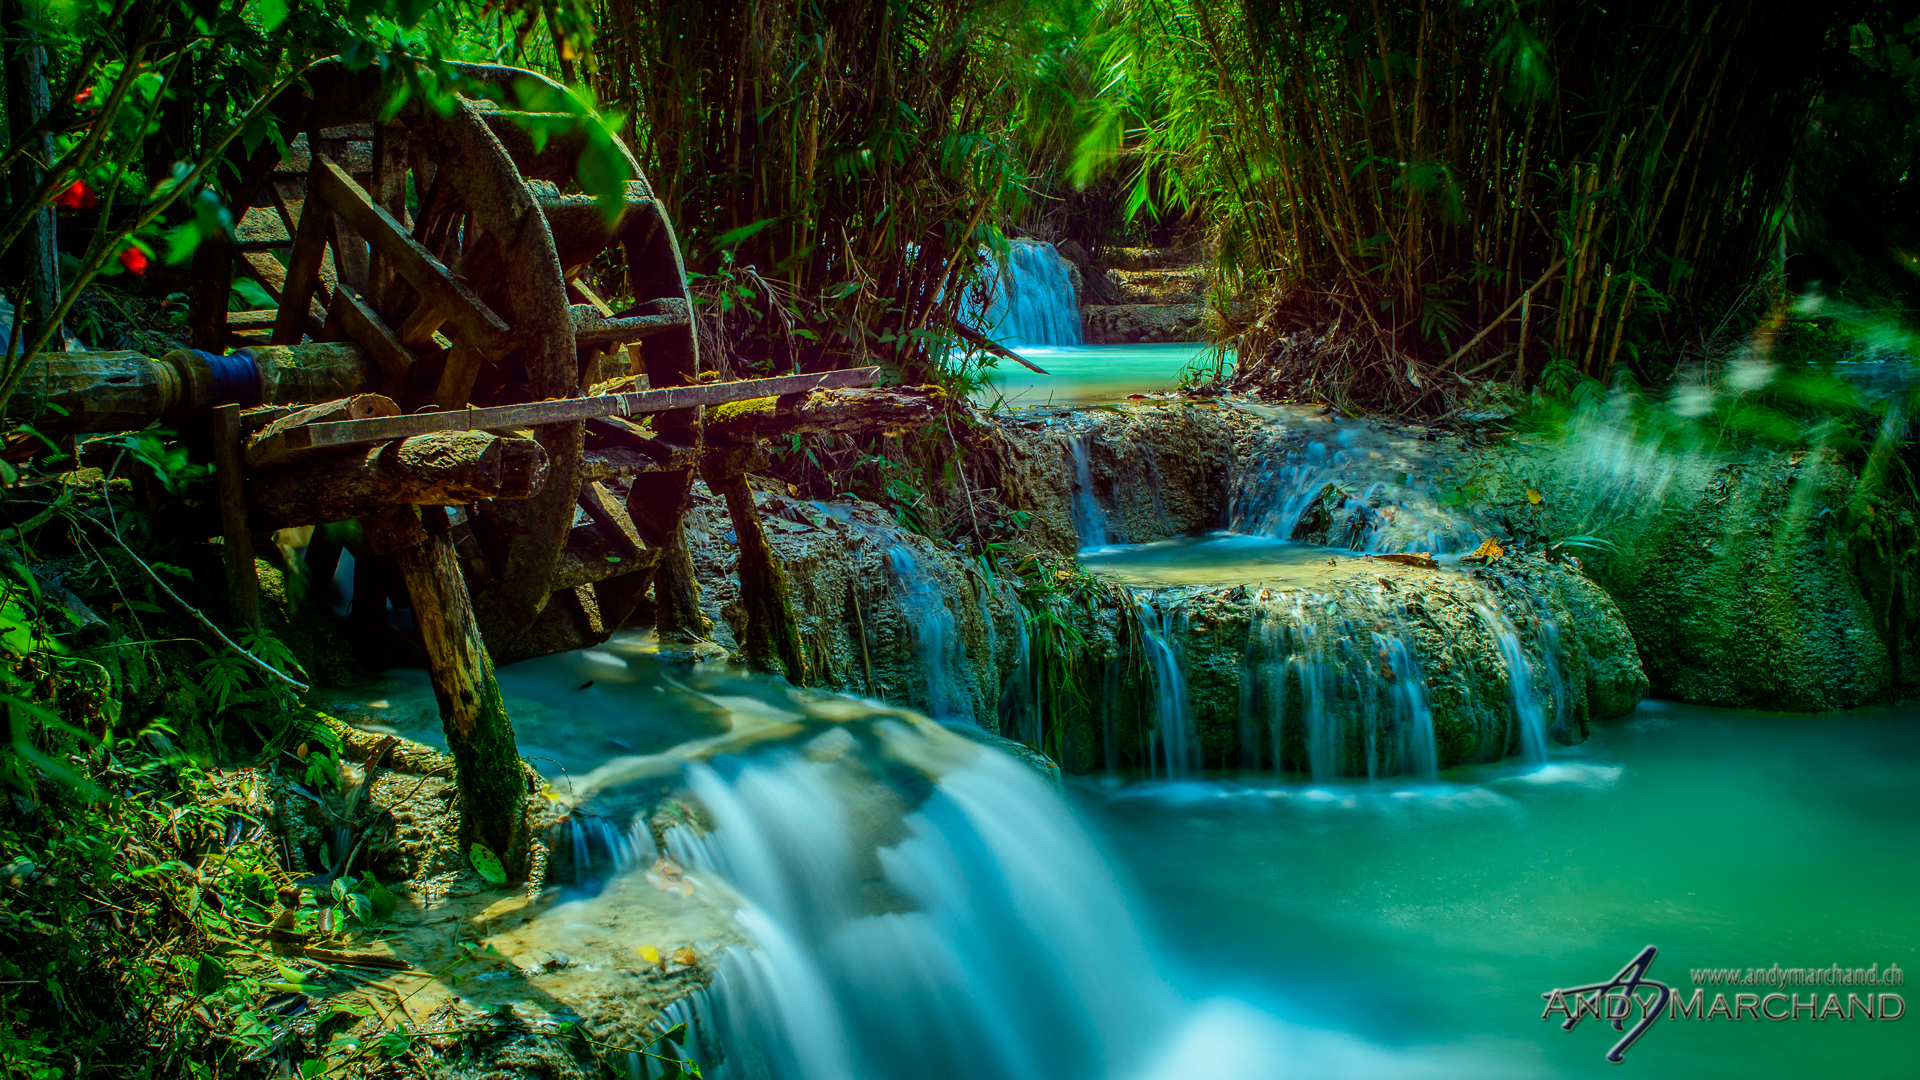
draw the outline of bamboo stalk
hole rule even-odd
[[[1601,328],[1603,316],[1613,277],[1609,263],[1604,273],[1598,298],[1593,312],[1585,354],[1582,361],[1581,370],[1590,374],[1592,370],[1591,365],[1595,347]]]
[[[1606,381],[1612,370],[1623,340],[1624,325],[1632,309],[1640,287],[1640,281],[1637,277],[1632,279],[1616,320],[1612,344],[1600,376],[1602,382]]]

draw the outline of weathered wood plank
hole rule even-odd
[[[586,482],[602,482],[626,478],[640,474],[687,468],[696,458],[691,448],[675,447],[679,452],[670,457],[655,457],[628,447],[615,445],[585,451],[581,464],[581,481]]]
[[[304,203],[297,227],[284,286],[281,290],[279,312],[270,342],[277,345],[297,345],[305,329],[305,318],[310,300],[319,281],[322,260],[326,253],[331,213],[321,199],[307,198]]]
[[[384,444],[362,453],[253,477],[247,485],[247,506],[259,527],[272,529],[353,519],[378,513],[398,505],[460,505],[491,498],[527,498],[546,480],[546,453],[535,440],[500,436],[484,432],[439,432]]]
[[[370,197],[342,168],[327,161],[317,164],[314,174],[315,189],[332,209],[371,241],[384,257],[391,260],[396,271],[469,342],[488,356],[497,356],[507,348],[512,330],[449,270]]]
[[[274,456],[273,449],[285,445],[273,438],[285,431],[312,423],[364,419],[373,417],[402,415],[399,406],[389,398],[376,394],[360,394],[344,398],[286,411],[260,428],[245,452],[245,464],[249,470],[262,470],[288,466],[299,459],[285,451]]]
[[[292,449],[380,442],[438,431],[514,429],[600,417],[641,415],[749,399],[871,384],[881,376],[880,369],[871,367],[824,373],[707,384],[583,398],[568,398],[523,404],[413,414],[408,416],[307,425],[276,435]]]
[[[611,497],[598,482],[589,481],[582,485],[579,504],[607,537],[626,550],[626,556],[637,561],[646,556],[648,551],[623,505]]]
[[[661,554],[658,550],[647,549],[635,557],[596,524],[575,526],[569,533],[567,543],[556,563],[550,583],[553,591],[558,592],[604,581],[649,568],[657,562]]]
[[[456,410],[464,408],[471,399],[473,388],[485,359],[480,350],[463,337],[454,344],[446,359],[446,363],[434,397],[434,405],[441,410]]]
[[[372,178],[369,194],[374,203],[384,209],[400,225],[408,228],[406,199],[409,140],[406,127],[397,121],[375,127],[373,142]],[[375,249],[370,269],[370,294],[373,309],[384,309],[394,289],[395,275],[391,261]]]
[[[685,301],[677,298],[655,300],[648,306],[656,310],[643,314],[621,318],[604,317],[590,305],[574,305],[570,309],[575,328],[577,344],[583,347],[630,344],[667,330],[684,328],[689,324],[690,316]]]

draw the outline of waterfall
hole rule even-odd
[[[954,613],[943,595],[939,584],[905,546],[891,547],[887,560],[898,588],[902,613],[908,622],[927,682],[926,710],[934,719],[973,721],[973,700],[956,673],[965,662]]]
[[[697,1019],[692,1043],[714,1041],[726,1054],[705,1075],[734,1080],[874,1080],[907,1076],[937,1080],[995,1076],[1026,1080],[1137,1075],[1175,1009],[1111,870],[1057,795],[1033,771],[994,751],[955,745],[951,736],[893,720],[873,725],[884,752],[870,755],[779,752],[688,767],[687,782],[714,825],[711,833],[677,825],[667,834],[667,848],[701,887],[729,890],[738,898],[737,924],[756,945],[727,950],[708,993],[668,1019]],[[895,791],[872,781],[880,761],[895,772],[918,765],[933,781]]]
[[[1471,550],[1484,534],[1466,515],[1440,501],[1431,482],[1416,479],[1416,470],[1427,466],[1401,457],[1404,447],[1349,423],[1333,428],[1329,437],[1259,455],[1257,466],[1238,476],[1230,496],[1229,518],[1233,531],[1282,539],[1302,539],[1350,550],[1384,553],[1419,551],[1439,554]]]
[[[1399,634],[1389,631],[1379,631],[1371,635],[1384,667],[1381,675],[1388,680],[1396,719],[1401,722],[1403,761],[1410,765],[1412,774],[1423,780],[1436,780],[1438,775],[1438,755],[1432,714],[1419,664]]]
[[[1557,622],[1542,615],[1539,619],[1541,652],[1548,679],[1548,688],[1553,704],[1554,713],[1551,724],[1547,725],[1547,731],[1553,733],[1564,732],[1567,719],[1568,690],[1561,660],[1562,649]]]
[[[643,822],[637,821],[625,832],[606,816],[576,811],[559,820],[549,831],[545,839],[550,853],[546,879],[563,885],[593,889],[624,869],[651,862],[656,853],[653,838]]]
[[[1280,768],[1290,725],[1297,731],[1298,749],[1315,783],[1327,783],[1360,771],[1371,779],[1400,773],[1431,780],[1439,773],[1436,735],[1421,662],[1408,643],[1411,633],[1406,610],[1383,590],[1262,592],[1256,599],[1242,670],[1239,719],[1245,745],[1266,734],[1276,770]],[[1248,755],[1248,768],[1258,768],[1258,755]]]
[[[1192,708],[1179,655],[1172,643],[1173,617],[1172,612],[1162,615],[1147,600],[1136,600],[1136,623],[1140,630],[1143,648],[1152,676],[1156,694],[1157,736],[1168,779],[1182,779],[1194,770],[1197,754]]]
[[[1078,307],[1071,275],[1072,265],[1049,243],[1027,239],[1012,240],[1005,262],[993,267],[991,297],[984,313],[988,336],[1003,346],[1071,346],[1082,344]]]
[[[1476,605],[1476,613],[1495,635],[1498,648],[1507,670],[1513,711],[1520,728],[1524,760],[1530,764],[1544,764],[1547,757],[1546,728],[1542,704],[1533,688],[1532,678],[1523,647],[1512,624],[1498,609],[1486,604]]]
[[[1074,491],[1071,506],[1073,523],[1083,548],[1099,546],[1107,543],[1108,535],[1105,514],[1094,494],[1090,462],[1090,436],[1084,432],[1071,437],[1068,442],[1071,459]]]

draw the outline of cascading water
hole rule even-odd
[[[1372,778],[1401,773],[1432,780],[1439,773],[1435,729],[1420,661],[1410,645],[1409,612],[1382,589],[1331,592],[1261,592],[1254,604],[1240,691],[1240,720],[1244,746],[1258,747],[1263,734],[1276,767],[1295,746],[1316,783],[1327,783],[1358,772]],[[1248,767],[1258,767],[1259,754],[1247,755]],[[1297,742],[1288,742],[1290,726]]]
[[[1440,554],[1471,550],[1483,535],[1473,522],[1439,500],[1425,472],[1433,467],[1401,440],[1388,439],[1354,421],[1321,421],[1307,426],[1308,438],[1258,456],[1256,466],[1238,476],[1230,498],[1229,519],[1234,532],[1280,539],[1305,539],[1346,550],[1391,553],[1418,551]]]
[[[657,853],[651,833],[638,821],[624,831],[606,816],[574,811],[554,826],[547,838],[549,853],[547,879],[568,886],[590,888],[625,870],[650,863]]]
[[[1070,438],[1068,445],[1072,463],[1073,495],[1071,506],[1073,522],[1083,548],[1105,544],[1108,538],[1105,513],[1094,494],[1090,458],[1090,437],[1082,432]]]
[[[688,787],[704,808],[712,831],[679,825],[667,833],[667,848],[700,887],[726,890],[738,899],[737,921],[754,946],[729,949],[706,996],[683,1010],[685,1019],[699,1014],[726,1057],[706,1075],[737,1080],[853,1080],[906,1077],[1092,1078],[1135,1074],[1152,1048],[1154,1017],[1171,1017],[1177,1003],[1160,980],[1112,871],[1051,789],[1032,771],[999,753],[970,746],[926,725],[882,720],[854,737],[848,728],[832,729],[800,748],[688,767]],[[876,774],[897,777],[892,786],[874,784]]]
[[[1082,344],[1079,313],[1069,263],[1050,243],[1027,239],[1011,240],[1006,260],[992,268],[993,288],[985,313],[988,336],[1004,346],[1076,346]]]
[[[1151,672],[1155,690],[1156,740],[1168,779],[1182,779],[1192,772],[1198,760],[1192,710],[1185,675],[1178,652],[1171,642],[1174,616],[1170,611],[1163,615],[1146,599],[1137,599],[1135,608],[1136,622],[1141,635],[1141,646]]]
[[[1553,706],[1554,713],[1547,727],[1548,733],[1557,733],[1565,730],[1568,719],[1568,707],[1569,693],[1561,660],[1562,650],[1558,625],[1554,620],[1541,616],[1539,620],[1541,653],[1548,678],[1548,688]]]
[[[1384,666],[1382,674],[1390,683],[1390,693],[1396,719],[1401,722],[1403,760],[1413,775],[1422,780],[1436,780],[1438,775],[1438,757],[1432,713],[1418,662],[1400,635],[1391,631],[1375,631],[1372,637]]]
[[[887,562],[897,585],[903,614],[910,620],[913,637],[927,681],[926,709],[935,719],[973,721],[973,702],[957,674],[965,660],[954,613],[933,577],[907,547],[890,548]]]
[[[1534,690],[1532,677],[1524,649],[1512,624],[1496,607],[1481,603],[1474,609],[1495,637],[1499,651],[1507,669],[1513,712],[1520,728],[1524,760],[1531,765],[1544,764],[1547,759],[1546,727],[1542,703]]]

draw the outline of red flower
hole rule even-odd
[[[136,275],[143,275],[149,263],[148,257],[139,247],[130,245],[120,253],[119,258],[126,269]]]
[[[96,196],[90,187],[83,181],[76,180],[71,185],[53,197],[52,201],[56,205],[73,210],[92,208],[96,203]]]
[[[83,106],[89,103],[93,97],[94,91],[91,87],[80,91],[74,97],[74,103],[78,106]]]

